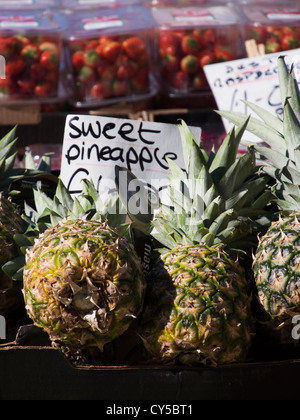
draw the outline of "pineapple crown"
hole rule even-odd
[[[125,226],[126,212],[121,203],[117,195],[111,195],[110,198],[103,202],[92,181],[85,179],[82,180],[82,192],[77,196],[72,196],[61,180],[59,178],[54,198],[49,197],[39,186],[34,190],[34,199],[35,209],[25,202],[25,212],[24,217],[28,225],[27,234],[29,231],[34,232],[41,233],[51,226],[54,226],[63,219],[68,219],[87,218],[95,220],[106,220],[111,227],[121,228]]]
[[[179,168],[177,164],[168,159],[170,170],[170,179],[169,192],[174,209],[161,206],[161,212],[156,215],[153,224],[157,232],[154,237],[169,248],[173,247],[180,243],[186,244],[205,243],[209,245],[223,245],[230,253],[244,251],[248,248],[255,246],[257,233],[265,222],[263,215],[267,213],[264,209],[270,196],[265,190],[269,178],[258,174],[254,153],[251,147],[245,155],[237,157],[239,143],[246,128],[248,121],[228,133],[217,152],[213,150],[208,156],[201,141],[200,147],[196,142],[191,131],[183,121],[179,126],[182,142],[185,166],[185,170]],[[167,234],[163,233],[167,226]]]
[[[246,119],[249,120],[247,130],[260,138],[263,142],[251,144],[262,164],[263,171],[270,176],[276,182],[272,189],[273,199],[280,208],[288,212],[300,211],[300,96],[298,84],[295,78],[293,64],[289,69],[282,55],[278,59],[278,74],[283,113],[282,118],[276,116],[258,106],[247,101],[243,101],[260,119],[253,117],[245,116],[244,114],[235,112],[219,111],[219,114],[237,125],[242,124]],[[245,140],[244,144],[250,145],[250,142]]]
[[[248,152],[241,156],[237,157],[238,147],[247,125],[247,121],[235,130],[234,128],[228,133],[217,152],[213,149],[210,154],[206,153],[202,142],[198,145],[191,131],[183,120],[178,126],[180,130],[185,169],[180,168],[174,161],[167,159],[170,169],[168,190],[171,206],[160,203],[159,210],[152,218],[151,224],[152,230],[151,235],[164,247],[172,249],[179,244],[185,245],[203,243],[223,246],[232,252],[237,252],[255,246],[257,242],[257,233],[269,224],[268,212],[264,209],[270,198],[270,192],[266,187],[270,177],[265,175],[261,176],[256,165],[253,149],[249,148]],[[138,228],[143,229],[143,221],[148,219],[143,216],[141,217],[128,213]],[[148,223],[144,222],[144,228],[148,227]],[[125,204],[127,196],[123,197]]]
[[[61,180],[59,178],[55,193],[53,198],[49,197],[41,188],[38,184],[34,190],[34,207],[30,206],[27,202],[24,206],[24,213],[22,216],[26,226],[24,233],[18,233],[14,235],[14,240],[20,250],[21,255],[3,265],[2,270],[14,280],[18,281],[22,281],[25,262],[25,256],[27,252],[34,244],[35,240],[49,228],[54,226],[64,220],[83,218],[97,220],[105,222],[112,228],[116,228],[119,234],[132,241],[130,225],[126,221],[126,212],[119,200],[118,195],[112,195],[104,204],[92,181],[86,179],[82,181],[83,185],[81,194],[75,197],[71,195]]]

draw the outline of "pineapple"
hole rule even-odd
[[[23,291],[27,312],[35,324],[43,328],[48,334],[54,346],[59,348],[77,363],[83,363],[82,353],[86,349],[97,348],[102,352],[105,345],[123,334],[141,311],[144,295],[145,281],[141,263],[130,240],[124,236],[129,229],[122,223],[127,214],[114,215],[110,209],[111,201],[103,205],[92,183],[85,181],[82,194],[74,199],[68,192],[60,180],[54,200],[49,199],[42,191],[35,191],[36,210],[26,207],[26,213],[34,223],[27,229],[27,236],[36,238],[34,245],[27,248],[26,259],[24,270],[24,286]],[[118,225],[119,231],[108,223],[108,218],[112,224]],[[107,214],[107,219],[102,215]]]
[[[297,345],[297,341],[292,338],[293,317],[300,314],[300,273],[299,269],[300,259],[300,159],[299,151],[300,141],[300,97],[298,85],[294,77],[293,66],[289,70],[283,57],[278,57],[278,71],[283,111],[283,118],[281,119],[272,115],[256,105],[246,102],[247,104],[261,119],[251,117],[247,129],[261,138],[264,143],[252,145],[261,161],[264,172],[270,175],[274,179],[273,194],[273,200],[277,205],[276,217],[266,233],[260,235],[259,243],[254,256],[253,266],[259,301],[266,319],[267,330],[284,346],[291,348]],[[241,114],[221,111],[221,114],[236,124],[240,124],[246,117]]]
[[[186,172],[180,168],[174,162],[169,160],[170,170],[169,196],[172,206],[161,205],[152,222],[152,237],[159,243],[161,256],[156,260],[147,278],[147,288],[143,312],[140,317],[139,334],[153,361],[161,363],[199,364],[214,365],[245,361],[250,347],[253,330],[253,318],[251,308],[251,285],[244,268],[239,261],[257,241],[257,232],[263,228],[268,219],[265,207],[269,200],[269,191],[265,191],[269,177],[258,175],[252,150],[237,160],[236,156],[239,142],[247,124],[229,133],[217,153],[213,151],[208,157],[201,143],[199,147],[183,120],[180,127]],[[143,217],[135,221],[136,216],[129,214],[140,229]]]
[[[13,238],[15,234],[22,233],[24,228],[23,221],[13,202],[0,193],[0,266],[3,267],[6,263],[19,256],[21,254]],[[2,270],[1,269],[0,278],[0,315],[7,316],[12,313],[21,308],[23,303],[22,295],[20,287],[14,287],[13,279]]]
[[[24,303],[20,285],[20,282],[15,281],[5,270],[5,265],[9,266],[12,260],[22,259],[22,254],[17,244],[14,239],[16,235],[23,233],[25,228],[24,223],[20,215],[21,211],[19,204],[23,194],[21,190],[21,184],[25,179],[33,181],[42,175],[49,175],[50,167],[49,160],[43,158],[43,163],[44,169],[38,168],[19,168],[15,167],[15,160],[17,155],[16,142],[17,144],[16,131],[16,127],[0,140],[0,315],[4,315],[8,321],[15,313],[24,308]]]

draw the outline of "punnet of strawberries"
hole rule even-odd
[[[163,29],[159,31],[159,55],[161,71],[163,79],[168,83],[169,90],[187,91],[194,91],[208,87],[207,81],[204,72],[204,66],[209,64],[237,59],[237,50],[231,41],[234,36],[232,32],[222,33],[222,35],[218,29],[212,28],[201,29],[195,28],[194,29],[176,30]],[[231,30],[235,33],[235,27]]]
[[[300,47],[300,26],[274,25],[261,25],[258,24],[254,25],[246,25],[246,39],[253,39],[259,44],[263,44],[265,47],[265,53],[275,53],[292,49],[296,49]]]
[[[0,79],[0,97],[6,97],[19,99],[46,98],[57,95],[59,76],[59,68],[61,49],[61,37],[49,35],[27,35],[22,32],[7,36],[0,36],[0,53],[5,59],[5,78]]]
[[[210,64],[234,60],[240,57],[241,50],[238,21],[238,17],[233,7],[217,6],[210,6],[206,5],[181,7],[158,7],[152,9],[152,14],[157,26],[158,62],[161,77],[167,95],[188,95],[209,89],[205,75],[204,67]]]
[[[147,42],[142,33],[131,33],[127,34],[105,35],[84,39],[73,40],[69,42],[69,47],[71,55],[71,61],[76,90],[76,101],[89,102],[105,100],[112,98],[130,96],[147,92],[149,88],[149,56]]]
[[[243,36],[245,40],[254,39],[257,44],[263,44],[264,48],[266,54],[279,52],[294,49],[298,49],[300,46],[300,11],[299,6],[296,5],[296,2],[282,2],[281,6],[274,4],[273,6],[261,4],[243,6],[241,9],[243,26],[242,27]]]
[[[67,55],[68,66],[72,75],[72,86],[73,94],[72,103],[77,107],[101,106],[116,103],[120,100],[125,101],[146,100],[152,95],[154,88],[153,75],[152,42],[153,22],[148,9],[136,4],[125,7],[97,8],[93,9],[93,13],[89,10],[80,10],[68,15],[68,30],[66,36]]]

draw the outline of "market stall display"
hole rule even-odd
[[[16,391],[20,399],[41,398],[142,399],[250,399],[294,397],[298,392],[294,378],[299,368],[300,314],[298,270],[299,249],[299,88],[292,71],[280,57],[274,79],[279,75],[283,116],[272,116],[255,104],[244,104],[262,120],[225,110],[215,113],[205,98],[210,91],[202,69],[213,63],[227,63],[247,55],[245,44],[248,40],[255,44],[255,55],[300,48],[300,12],[296,1],[287,1],[283,10],[278,1],[242,0],[234,4],[224,1],[178,0],[173,8],[169,0],[47,0],[42,11],[38,0],[21,0],[25,9],[14,8],[16,1],[0,2],[0,53],[4,60],[4,77],[0,77],[0,133],[6,130],[4,109],[8,112],[35,104],[49,107],[66,100],[66,111],[72,113],[72,147],[66,155],[61,146],[66,114],[45,112],[49,126],[18,124],[11,113],[6,125],[19,125],[5,133],[0,141],[0,246],[2,250],[0,285],[0,396],[12,398]],[[157,157],[157,149],[148,137],[155,131],[144,127],[156,118],[176,125],[181,135],[183,166],[176,165],[172,152],[166,153],[160,161],[169,173],[169,205],[154,199],[146,184],[138,182],[139,204],[156,205],[153,213],[132,213],[128,204],[132,196],[128,191],[125,200],[118,188],[120,172],[110,161],[124,160],[123,148],[115,143],[115,122],[113,118],[102,127],[99,118],[94,126],[85,114],[126,117],[121,133],[140,163],[136,149],[148,150],[147,158]],[[85,178],[82,191],[74,198],[59,178],[61,156],[70,160],[93,154],[98,158],[98,165],[114,167],[114,197],[123,208],[120,220],[114,209],[105,206],[95,184]],[[140,147],[133,135],[130,118],[138,120],[137,131],[144,144]],[[202,129],[201,138],[196,139],[184,119]],[[237,126],[225,134],[220,116]],[[247,130],[261,137],[261,142],[247,143]],[[188,107],[171,111],[177,99],[184,99]],[[92,173],[78,163],[75,173]],[[105,134],[105,144],[96,147],[101,134]],[[52,149],[55,153],[55,168],[50,166]],[[203,112],[206,107],[208,122]]]

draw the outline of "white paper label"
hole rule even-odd
[[[215,20],[212,14],[208,12],[203,12],[191,11],[187,11],[185,12],[174,12],[173,15],[174,20],[178,22],[190,21],[195,23],[199,22],[203,23],[204,22],[211,21]]]
[[[17,16],[8,16],[0,17],[0,27],[3,28],[16,28],[20,27],[33,28],[38,26],[39,25],[37,19],[33,16],[21,16],[15,15]]]
[[[158,123],[108,117],[83,115],[68,115],[66,119],[63,144],[61,170],[60,176],[64,184],[72,194],[79,194],[82,188],[81,181],[85,179],[91,179],[103,198],[115,189],[115,166],[124,167],[130,170],[137,178],[146,182],[152,186],[158,191],[163,191],[168,183],[168,177],[169,169],[166,158],[174,160],[180,167],[184,167],[181,139],[179,129],[175,124]],[[201,129],[197,127],[190,128],[199,144],[201,135]]]
[[[270,20],[295,20],[300,19],[300,12],[297,10],[280,9],[276,9],[276,10],[269,11],[271,10],[265,11],[263,12],[266,17]]]
[[[110,16],[108,17],[98,17],[86,19],[82,20],[82,24],[84,29],[87,30],[95,30],[109,28],[120,27],[124,25],[124,21],[118,16]]]
[[[0,3],[0,5],[8,6],[12,5],[16,5],[20,6],[25,5],[29,5],[34,4],[34,0],[1,0]]]

